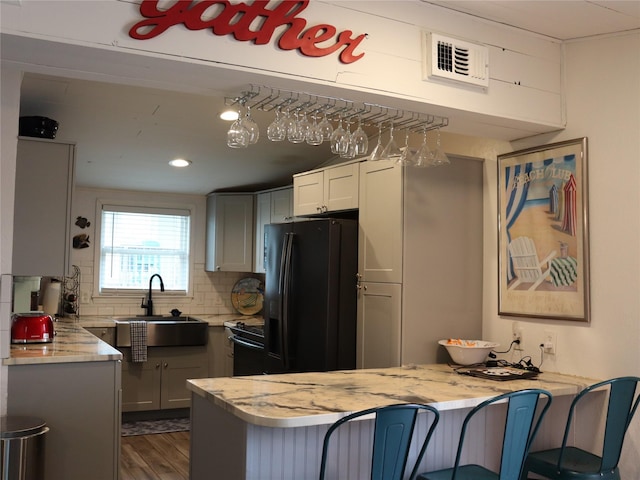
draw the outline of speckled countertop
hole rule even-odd
[[[66,319],[60,319],[54,323],[54,330],[56,334],[53,341],[49,343],[21,344],[11,344],[10,351],[10,357],[2,360],[4,365],[12,365],[106,361],[120,360],[123,356],[119,351],[97,337],[85,330],[85,328],[115,328],[114,317],[106,316],[86,316],[78,320]],[[223,327],[226,322],[232,322],[243,321],[250,324],[257,324],[262,323],[262,318],[254,316],[244,316],[240,314],[230,314],[226,315],[192,315],[195,317],[208,322],[211,327]]]
[[[553,373],[543,373],[535,380],[518,380],[501,382],[464,376],[454,372],[449,365],[440,364],[411,366],[395,368],[328,372],[253,376],[229,378],[196,379],[188,381],[188,389],[248,423],[269,427],[299,427],[332,423],[348,413],[376,406],[407,402],[428,403],[441,410],[448,410],[472,407],[484,400],[505,392],[529,388],[540,388],[548,390],[554,395],[572,395],[598,380]]]

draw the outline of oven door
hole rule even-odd
[[[228,338],[233,342],[233,376],[257,375],[264,373],[264,345],[247,338],[236,335],[232,335]]]

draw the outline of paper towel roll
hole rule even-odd
[[[58,308],[60,303],[61,289],[61,282],[54,282],[52,281],[46,286],[44,294],[43,303],[43,309],[45,313],[52,315],[56,315],[58,312]]]

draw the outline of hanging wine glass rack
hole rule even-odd
[[[392,124],[395,129],[408,129],[412,131],[420,132],[447,127],[449,118],[419,112],[397,109],[373,103],[363,102],[355,102],[347,99],[279,89],[267,86],[251,84],[248,88],[233,96],[225,97],[225,105],[264,111],[285,111],[301,114],[305,113],[310,117],[318,117],[326,115],[331,121],[360,121],[363,126],[376,126],[382,124],[389,128]]]

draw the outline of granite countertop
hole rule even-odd
[[[10,351],[10,357],[3,360],[3,365],[18,365],[33,364],[111,361],[121,360],[122,355],[119,351],[85,330],[79,322],[55,321],[54,326],[55,336],[53,341],[49,343],[15,344],[11,344]]]
[[[486,399],[506,392],[529,388],[540,388],[548,390],[554,395],[573,395],[597,380],[554,373],[541,373],[536,380],[517,380],[500,382],[460,375],[446,364],[436,364],[379,369],[339,371],[334,372],[287,374],[188,380],[188,388],[195,394],[224,409],[246,422],[256,425],[270,427],[297,427],[330,424],[349,413],[376,406],[407,402],[428,403],[441,410],[459,409],[472,407]]]
[[[211,326],[217,327],[218,326],[222,327],[225,323],[230,322],[234,323],[240,321],[250,324],[260,324],[264,322],[261,316],[247,316],[239,314],[221,314],[217,315],[199,314],[184,314],[207,322]],[[114,319],[126,316],[124,315],[115,315],[111,316],[80,316],[79,320],[62,320],[66,322],[73,322],[85,328],[106,328],[115,327]]]
[[[11,344],[10,351],[10,356],[2,361],[4,365],[11,365],[105,361],[118,360],[122,358],[122,354],[116,349],[92,334],[85,330],[85,328],[115,328],[114,318],[119,316],[81,316],[78,320],[67,318],[61,318],[54,322],[55,336],[53,342],[47,343],[21,344]],[[212,327],[224,327],[225,323],[232,324],[241,321],[251,324],[263,324],[262,316],[247,316],[239,314],[226,314],[224,315],[192,315],[206,322]]]

